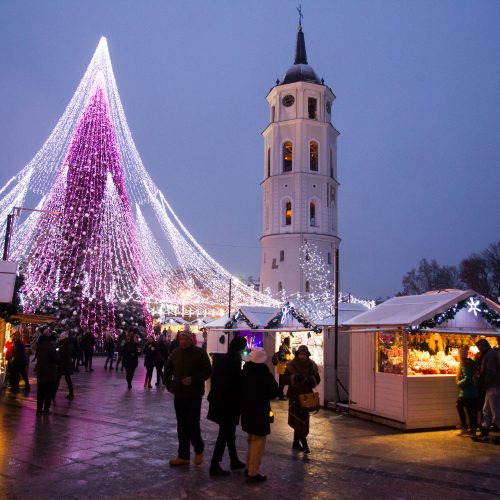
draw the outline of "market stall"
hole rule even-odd
[[[241,307],[229,318],[221,318],[206,325],[208,351],[211,355],[227,352],[227,345],[234,336],[244,336],[247,340],[247,345],[249,349],[253,347],[264,347],[268,357],[267,363],[272,372],[277,375],[276,368],[271,361],[273,354],[277,352],[284,338],[289,336],[293,353],[302,343],[308,346],[312,359],[317,363],[322,381],[317,390],[320,395],[320,400],[324,402],[323,341],[322,329],[303,316],[288,303],[279,308],[269,307],[245,306]]]
[[[500,306],[473,291],[446,290],[415,296],[396,297],[346,322],[350,337],[350,412],[403,429],[416,429],[455,426],[458,419],[455,405],[458,392],[455,377],[459,362],[458,350],[463,346],[469,346],[469,356],[474,357],[476,350],[474,343],[480,338],[486,338],[492,347],[498,348],[500,337]]]

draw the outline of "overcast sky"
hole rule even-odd
[[[262,222],[261,182],[263,173],[263,143],[261,135],[269,117],[265,95],[293,62],[297,24],[296,1],[191,0],[0,1],[0,186],[27,164],[45,141],[72,96],[102,35],[107,37],[115,75],[132,134],[147,169],[187,227],[212,256],[234,274],[258,276]],[[341,242],[341,288],[362,298],[388,297],[400,290],[402,276],[423,257],[450,265],[500,239],[500,2],[491,0],[408,1],[302,0],[303,23],[309,63],[334,91],[333,124],[338,129],[339,227]]]

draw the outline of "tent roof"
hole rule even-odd
[[[339,303],[339,319],[338,324],[343,325],[349,320],[360,315],[361,314],[370,310],[367,306],[359,303]],[[330,327],[335,325],[335,315],[332,315],[315,322],[319,326]]]
[[[474,290],[444,290],[440,291],[428,292],[422,295],[418,295],[395,297],[385,302],[366,312],[356,316],[345,322],[345,326],[383,326],[406,325],[418,324],[425,320],[432,318],[437,314],[470,297],[478,295]],[[489,307],[500,313],[500,307],[496,304],[488,299],[482,297]]]

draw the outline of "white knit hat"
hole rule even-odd
[[[252,349],[249,355],[245,357],[245,361],[250,361],[257,364],[265,363],[267,359],[267,354],[264,349],[260,347],[257,347]]]

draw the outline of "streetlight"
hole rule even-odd
[[[11,214],[8,214],[7,219],[6,234],[5,232],[4,247],[3,256],[2,260],[7,261],[9,253],[11,240],[12,238],[14,228],[15,218],[16,217],[20,216],[22,211],[41,212],[50,214],[59,215],[62,213],[53,211],[39,209],[35,209],[22,207],[14,207]]]

